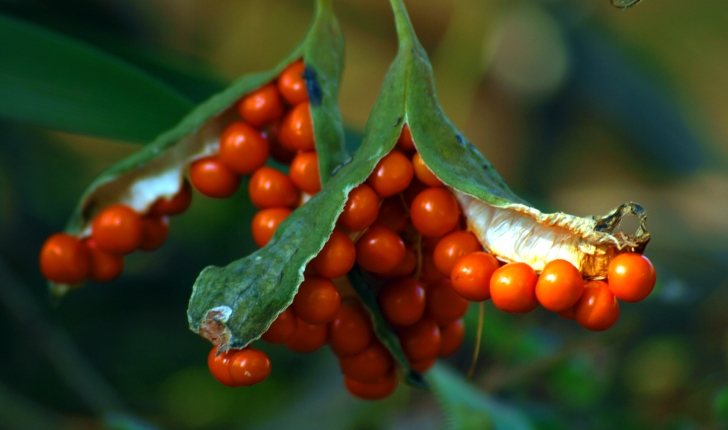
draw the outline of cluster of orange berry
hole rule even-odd
[[[222,133],[217,154],[193,161],[189,167],[190,182],[201,194],[214,198],[227,198],[237,191],[241,176],[252,174],[249,190],[253,204],[262,209],[253,220],[253,236],[259,247],[266,244],[276,228],[291,212],[290,208],[300,203],[300,190],[311,195],[321,189],[312,123],[302,61],[296,61],[283,70],[276,80],[244,96],[236,106],[242,120],[231,123]],[[45,241],[40,254],[40,269],[45,278],[54,283],[76,285],[91,280],[98,282],[110,281],[120,275],[124,266],[124,255],[136,250],[151,251],[162,245],[169,233],[169,216],[180,214],[190,206],[192,195],[190,183],[184,180],[180,192],[170,199],[159,198],[143,216],[124,204],[113,204],[100,211],[91,222],[90,237],[81,238],[65,233],[54,234]],[[278,161],[291,164],[288,176],[272,168],[264,166],[270,154]]]

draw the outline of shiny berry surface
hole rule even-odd
[[[411,132],[408,125],[406,123],[402,129],[401,133],[396,144],[397,148],[398,148],[404,151],[410,151],[415,150],[415,146],[412,137]]]
[[[236,386],[251,386],[259,383],[265,380],[269,375],[271,371],[271,364],[269,358],[264,352],[248,347],[238,351],[234,351],[228,362],[228,369],[230,377]]]
[[[259,129],[264,127],[272,123],[281,118],[284,112],[284,106],[277,88],[275,84],[270,83],[244,96],[238,104],[238,110],[240,115],[246,122]]]
[[[419,181],[426,185],[430,187],[438,187],[444,185],[431,170],[427,166],[422,159],[422,158],[418,152],[413,155],[412,160],[415,175]]]
[[[493,303],[500,310],[511,313],[524,313],[529,312],[535,308],[538,304],[535,294],[535,289],[538,276],[529,264],[518,262],[516,263],[510,263],[505,265],[494,272],[490,284],[490,292]]]
[[[584,287],[584,282],[578,269],[572,264],[565,260],[558,259],[553,260],[546,264],[537,282],[535,291],[537,299],[542,306],[547,309],[554,312],[560,312],[571,308],[582,295]]]
[[[168,199],[163,197],[157,200],[148,211],[148,215],[153,216],[169,216],[178,215],[186,211],[191,204],[192,198],[192,188],[189,182],[185,179],[184,179],[179,191],[175,195]]]
[[[142,218],[138,213],[128,206],[120,204],[113,204],[104,209],[93,218],[91,225],[91,236],[99,248],[111,253],[126,254],[132,252],[138,248],[142,241],[143,237],[143,223]]]
[[[328,330],[327,325],[312,325],[298,318],[296,330],[292,337],[285,343],[286,347],[292,351],[299,353],[311,353],[323,347],[328,342]]]
[[[339,294],[335,286],[329,279],[318,277],[309,277],[302,282],[293,301],[293,308],[298,318],[310,324],[317,325],[326,324],[332,321],[337,315],[341,302]]]
[[[406,255],[406,249],[403,240],[396,234],[392,231],[382,226],[374,225],[368,229],[356,243],[356,262],[365,270],[374,273],[381,273],[388,272],[392,270],[402,263]]]
[[[120,276],[123,271],[124,265],[124,259],[123,255],[110,253],[99,248],[93,239],[88,239],[83,242],[88,250],[90,261],[90,268],[89,279],[98,282],[108,282]]]
[[[424,284],[412,278],[404,278],[387,283],[380,291],[378,297],[378,301],[383,315],[390,324],[398,326],[406,326],[411,325],[420,320],[424,312],[426,303],[425,288]]]
[[[269,208],[257,212],[252,221],[252,225],[251,227],[253,239],[259,247],[264,247],[270,240],[273,236],[279,225],[291,214],[291,210],[287,208]]]
[[[294,184],[302,191],[311,195],[315,194],[321,190],[321,180],[319,172],[318,157],[316,151],[302,151],[297,154],[291,163],[289,171],[289,176]]]
[[[372,382],[385,375],[393,367],[393,360],[391,355],[387,349],[379,341],[375,341],[361,352],[351,356],[341,357],[339,362],[343,373],[350,378],[362,382]]]
[[[296,330],[298,318],[292,308],[288,307],[281,313],[278,316],[271,325],[261,337],[262,340],[272,344],[284,344],[292,337]]]
[[[427,318],[423,318],[415,324],[404,328],[398,332],[403,350],[408,359],[412,361],[417,361],[430,359],[437,356],[441,342],[441,335],[439,327],[434,320]]]
[[[482,247],[476,236],[472,233],[467,231],[456,231],[446,235],[440,239],[434,249],[433,254],[435,265],[442,274],[449,277],[453,268],[458,259],[466,255],[482,250]]]
[[[438,357],[447,357],[455,353],[459,349],[463,342],[465,333],[465,326],[462,318],[440,327],[441,335],[441,340],[440,347],[438,351]]]
[[[344,383],[347,390],[351,395],[363,400],[380,400],[390,396],[396,390],[398,383],[397,377],[394,372],[390,372],[374,381],[366,383],[355,380],[346,376],[344,378]]]
[[[138,248],[143,251],[151,251],[159,248],[167,239],[169,232],[169,221],[167,216],[159,216],[155,217],[146,217],[142,219],[142,240]]]
[[[480,251],[464,256],[457,260],[451,272],[450,278],[454,289],[461,297],[471,301],[483,301],[489,299],[491,295],[490,289],[491,279],[494,273],[499,267],[498,261],[490,254]]]
[[[226,198],[232,196],[237,190],[240,184],[240,178],[229,168],[220,162],[216,156],[211,156],[194,161],[190,166],[189,174],[191,183],[195,189],[205,196],[212,198]]]
[[[367,184],[371,186],[379,196],[384,198],[392,196],[405,190],[411,183],[414,173],[412,164],[408,158],[402,153],[398,151],[392,151],[381,159],[368,179]]]
[[[308,97],[305,79],[302,77],[305,69],[304,62],[299,60],[288,65],[279,75],[277,81],[277,86],[280,93],[287,102],[292,105],[296,105],[308,101]]]
[[[651,261],[642,255],[635,253],[624,253],[617,256],[609,263],[608,270],[608,280],[609,286],[614,295],[620,300],[627,302],[638,302],[646,298],[652,291],[656,282],[656,273]]]
[[[438,237],[446,234],[458,226],[460,219],[460,211],[457,202],[450,192],[441,187],[427,189],[418,194],[413,201],[410,207],[410,214],[413,225],[424,237]]]
[[[613,326],[616,322],[619,316],[619,305],[617,299],[611,291],[608,284],[602,281],[590,281],[585,285],[583,294],[577,303],[573,307],[575,319],[582,327],[592,331],[603,331]]]
[[[363,351],[374,339],[374,335],[371,321],[367,312],[361,305],[351,302],[347,302],[342,304],[335,318],[329,325],[330,345],[335,355],[341,357],[355,355]]]
[[[375,222],[379,214],[379,199],[376,193],[372,188],[365,184],[361,184],[351,190],[345,205],[343,211],[339,217],[338,222],[340,225],[353,231],[364,230]]]
[[[90,258],[89,251],[79,238],[65,233],[56,233],[48,238],[44,243],[41,249],[39,260],[41,272],[46,279],[53,282],[67,284],[76,284],[81,283],[86,280],[90,273]]]
[[[249,196],[253,205],[259,208],[288,207],[292,207],[298,202],[299,196],[299,191],[289,177],[283,173],[271,167],[264,166],[257,170],[252,176],[248,185]]]
[[[282,121],[278,133],[278,137],[281,143],[286,147],[293,150],[310,151],[315,150],[315,141],[314,132],[310,108],[310,103],[304,102],[293,107],[286,115]]]
[[[258,130],[247,124],[242,122],[234,122],[227,127],[223,132],[220,138],[220,143],[218,157],[220,161],[238,175],[249,175],[265,164],[268,158],[270,151],[269,145],[267,140]]]
[[[356,248],[349,236],[339,231],[333,231],[331,235],[320,252],[310,263],[311,267],[321,276],[328,278],[336,278],[347,274],[352,268],[356,260]]]
[[[231,387],[236,387],[237,385],[230,375],[229,368],[230,359],[231,359],[235,351],[233,350],[217,355],[218,346],[214,346],[211,350],[208,356],[208,367],[212,375],[216,380],[225,385]]]
[[[426,315],[435,321],[438,325],[443,326],[463,317],[468,310],[470,302],[457,293],[451,284],[451,281],[447,279],[442,279],[439,281],[429,285],[426,291]]]

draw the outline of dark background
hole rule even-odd
[[[526,316],[506,315],[487,304],[482,349],[473,383],[523,414],[539,429],[670,429],[723,428],[728,421],[727,359],[728,337],[728,165],[728,3],[722,1],[646,0],[630,10],[614,9],[607,0],[508,1],[504,0],[408,1],[413,23],[433,63],[441,101],[449,117],[481,150],[516,191],[541,209],[581,215],[602,214],[628,200],[639,202],[647,209],[653,239],[646,253],[658,270],[658,286],[642,304],[622,304],[620,321],[605,333],[591,333],[540,308]],[[138,149],[138,144],[39,128],[33,121],[0,120],[0,428],[173,428],[422,429],[443,427],[445,419],[431,394],[402,387],[388,400],[367,404],[346,396],[337,364],[327,348],[306,357],[262,344],[275,369],[265,384],[233,390],[214,382],[205,365],[210,345],[187,329],[186,304],[197,273],[208,264],[223,265],[253,250],[249,227],[253,212],[244,191],[223,202],[195,195],[192,209],[173,220],[170,239],[158,252],[132,254],[122,277],[105,285],[91,283],[54,305],[37,267],[37,253],[46,236],[62,229],[84,188],[102,169]],[[201,102],[239,75],[274,67],[304,35],[313,9],[309,0],[2,1],[0,12],[66,34],[119,57],[163,81],[194,102]],[[335,4],[347,40],[346,67],[340,100],[343,116],[355,145],[396,48],[396,35],[387,1],[339,0]],[[467,318],[468,342],[449,362],[464,373],[472,360],[477,311],[474,307]]]

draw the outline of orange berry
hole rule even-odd
[[[438,187],[443,185],[442,181],[440,181],[434,173],[429,169],[420,156],[419,152],[416,152],[412,158],[412,162],[415,176],[424,184],[430,187]]]
[[[290,164],[297,154],[297,151],[285,147],[279,140],[278,133],[280,126],[280,122],[277,122],[270,127],[263,135],[267,138],[270,149],[270,154],[277,162],[284,164]]]
[[[344,227],[354,231],[364,230],[375,222],[379,213],[379,198],[373,189],[365,184],[360,184],[349,192],[348,198],[342,213],[339,217],[338,222]]]
[[[420,278],[425,284],[430,285],[440,281],[444,278],[442,274],[436,267],[434,262],[434,258],[432,253],[424,253],[422,257],[421,277]]]
[[[215,345],[208,355],[208,367],[213,377],[221,383],[230,387],[236,387],[237,385],[230,375],[229,368],[230,359],[232,358],[234,351],[230,351],[216,355],[218,349]]]
[[[278,77],[277,82],[278,89],[280,93],[290,105],[296,105],[308,101],[308,97],[306,83],[303,75],[305,68],[303,61],[299,60],[290,64],[282,71]]]
[[[367,183],[376,191],[378,195],[385,198],[396,194],[405,190],[410,184],[414,174],[412,164],[408,158],[402,153],[398,151],[392,151],[381,159],[369,177]]]
[[[342,304],[335,318],[329,325],[330,345],[335,355],[339,357],[355,355],[363,351],[374,339],[374,335],[371,320],[367,312],[362,306],[355,303],[350,302]]]
[[[466,231],[456,231],[446,235],[440,239],[434,249],[433,254],[435,265],[442,274],[449,277],[455,264],[463,256],[482,250],[482,246],[477,238],[473,233]]]
[[[375,222],[375,225],[379,225],[387,228],[397,234],[401,234],[409,224],[409,216],[399,196],[393,196],[383,200],[378,212],[378,216]]]
[[[406,253],[404,242],[399,236],[390,230],[382,226],[374,225],[368,229],[356,243],[356,262],[365,270],[374,273],[383,273],[391,271],[399,265],[404,260]]]
[[[242,118],[248,123],[259,129],[276,121],[283,115],[284,111],[282,100],[275,84],[269,83],[246,95],[242,98],[238,105],[238,110]]]
[[[143,237],[143,223],[142,218],[138,213],[128,206],[120,204],[114,204],[107,207],[100,212],[93,218],[91,226],[91,236],[99,247],[108,252],[120,254],[124,254],[132,252],[138,248],[142,241]]]
[[[651,261],[642,255],[635,253],[624,253],[617,256],[609,263],[608,270],[608,281],[610,289],[615,296],[620,300],[628,302],[638,302],[646,298],[652,291],[656,282],[656,273]]]
[[[249,175],[265,164],[268,158],[270,150],[269,145],[267,140],[259,131],[247,124],[242,122],[234,122],[227,127],[223,132],[220,138],[219,150],[218,157],[220,162],[224,164],[231,170],[238,175]]]
[[[211,156],[194,161],[191,165],[189,172],[190,180],[195,189],[207,197],[216,198],[226,198],[232,196],[237,190],[240,184],[240,178],[229,168],[220,162],[216,156]]]
[[[379,341],[375,341],[360,353],[350,356],[340,357],[339,361],[342,372],[348,377],[360,382],[371,382],[376,380],[385,375],[393,366],[393,360],[391,354]]]
[[[602,281],[589,281],[584,287],[584,291],[578,302],[574,306],[574,313],[576,321],[583,327],[589,330],[596,331],[603,331],[613,326],[616,322],[619,316],[619,305],[617,299],[611,291],[608,284]]]
[[[115,254],[107,252],[99,248],[93,239],[86,239],[84,243],[88,250],[90,261],[90,271],[89,278],[96,282],[106,282],[114,279],[120,275],[123,271],[124,265],[124,257],[119,254]]]
[[[415,150],[415,146],[411,134],[411,132],[407,124],[405,124],[402,129],[401,133],[396,144],[398,148],[404,151],[408,151]]]
[[[321,190],[321,178],[319,173],[318,156],[315,151],[302,151],[294,158],[290,166],[289,175],[294,185],[304,192],[313,195]]]
[[[39,258],[40,269],[44,277],[50,281],[58,283],[69,284],[78,284],[84,282],[89,275],[90,269],[90,259],[89,252],[79,238],[66,233],[56,233],[49,237],[42,246]]]
[[[271,369],[271,364],[269,358],[264,352],[249,347],[233,352],[228,364],[228,371],[231,378],[236,386],[251,386],[259,383],[263,381],[269,376]]]
[[[455,353],[460,347],[464,339],[465,327],[462,319],[458,319],[440,328],[441,334],[441,343],[438,352],[438,357],[446,357]]]
[[[180,189],[174,196],[168,199],[163,197],[157,199],[148,212],[148,216],[169,216],[181,214],[188,209],[191,204],[192,196],[192,188],[189,182],[185,179],[183,179]]]
[[[387,283],[380,291],[378,297],[378,301],[383,315],[388,322],[393,325],[404,326],[411,325],[419,321],[423,314],[425,309],[425,288],[423,284],[413,278],[405,278]]]
[[[328,339],[328,330],[326,325],[315,325],[307,323],[299,318],[297,321],[297,327],[295,332],[291,338],[285,343],[286,347],[292,351],[299,353],[311,353],[319,349],[327,343]]]
[[[405,277],[411,275],[415,271],[417,264],[417,258],[415,253],[413,249],[407,248],[404,260],[396,267],[392,270],[387,272],[379,273],[375,273],[374,276],[379,279],[391,279]]]
[[[292,308],[290,306],[281,313],[277,317],[266,331],[261,337],[262,340],[272,344],[284,344],[293,336],[296,330],[298,318]]]
[[[265,247],[273,236],[279,225],[291,214],[291,210],[287,208],[270,208],[259,211],[254,217],[252,221],[252,235],[256,244],[260,247]]]
[[[443,279],[428,286],[426,293],[427,297],[426,306],[426,313],[428,317],[433,319],[438,325],[443,326],[463,317],[469,308],[469,301],[459,295],[453,287],[448,279]]]
[[[169,224],[168,217],[164,216],[159,217],[146,217],[142,219],[142,230],[143,228],[142,240],[138,248],[143,251],[151,251],[160,247],[165,241],[168,236],[169,230]]]
[[[250,198],[253,205],[259,208],[286,207],[293,207],[298,201],[299,195],[299,191],[289,177],[276,169],[265,166],[257,170],[252,176],[249,183],[248,188]]]
[[[457,202],[450,192],[441,187],[427,189],[418,194],[412,203],[410,210],[410,214],[413,226],[425,237],[435,237],[442,236],[449,232],[458,226],[460,219],[460,211]]]
[[[478,251],[464,256],[457,260],[451,272],[450,278],[452,283],[452,286],[459,295],[467,300],[480,302],[489,299],[491,295],[490,287],[493,274],[499,267],[498,261],[491,255],[482,251]]]
[[[441,334],[438,325],[432,320],[428,318],[421,318],[416,324],[403,328],[398,332],[403,351],[410,361],[418,361],[430,359],[437,356],[441,342]]]
[[[560,316],[565,319],[570,320],[575,320],[575,314],[574,309],[573,307],[557,313]]]
[[[339,294],[334,284],[328,279],[317,277],[311,277],[304,280],[300,285],[298,291],[293,300],[293,307],[298,318],[310,324],[318,325],[330,323],[336,316],[341,303]]]
[[[535,294],[535,289],[538,277],[532,267],[525,263],[518,262],[507,264],[495,271],[492,276],[490,284],[490,292],[493,303],[500,310],[511,313],[527,313],[534,309],[538,304]]]
[[[554,312],[560,312],[571,308],[578,300],[583,292],[584,282],[578,269],[572,264],[564,259],[553,260],[546,264],[536,284],[535,294],[540,304],[545,308]]]
[[[309,102],[304,102],[293,107],[286,115],[281,123],[278,136],[281,143],[290,149],[307,151],[311,151],[315,150],[315,138]]]
[[[357,381],[346,376],[344,378],[345,387],[349,393],[358,398],[364,400],[378,400],[383,399],[391,395],[397,388],[398,382],[394,372],[390,372],[375,381],[366,383]]]
[[[333,231],[327,242],[317,256],[311,261],[311,265],[318,274],[326,278],[337,278],[346,274],[352,269],[356,260],[356,249],[351,239],[344,233],[337,231]]]
[[[422,373],[426,372],[434,365],[436,361],[436,357],[419,361],[410,362],[409,365],[411,369],[417,372]]]

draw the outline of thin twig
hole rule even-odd
[[[483,328],[485,307],[484,302],[479,302],[479,314],[475,348],[473,356],[473,359],[467,374],[468,379],[472,379],[474,374],[478,359],[481,347],[481,343]]]

